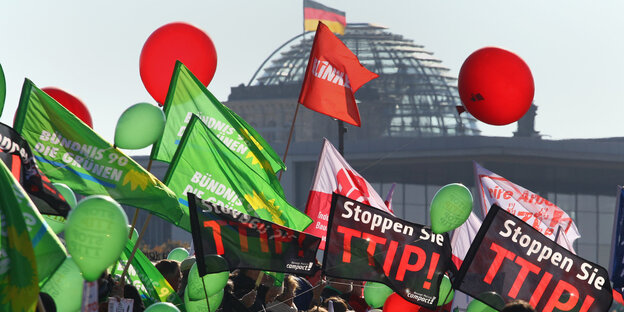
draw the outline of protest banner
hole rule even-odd
[[[330,213],[326,247],[323,260],[323,270],[327,276],[384,283],[408,301],[434,310],[438,301],[439,286],[444,274],[451,264],[451,253],[450,240],[447,234],[434,234],[429,227],[402,220],[383,211],[334,193],[332,199],[332,209]]]
[[[208,265],[212,261],[204,263],[204,258],[219,255],[225,259],[230,270],[238,268],[254,269],[297,274],[309,275],[314,273],[313,266],[320,241],[320,238],[248,215],[229,207],[216,205],[206,200],[202,200],[191,193],[187,193],[191,220],[191,226],[197,261],[200,276],[210,273],[217,273],[225,268]]]
[[[12,128],[0,122],[0,162],[2,160],[27,193],[41,214],[52,215],[66,217],[70,209],[70,207],[61,194],[52,184],[48,178],[41,172],[37,166],[31,149],[27,142]]]
[[[463,262],[458,275],[454,282],[454,287],[497,309],[501,309],[504,304],[517,299],[525,300],[539,311],[545,312],[562,311],[587,312],[607,312],[612,302],[612,293],[607,270],[574,254],[542,234],[537,230],[517,217],[493,204]]]

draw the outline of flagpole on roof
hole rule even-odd
[[[284,153],[282,161],[285,165],[287,155],[294,130],[294,127],[299,108],[300,104],[298,101],[297,103],[290,129],[287,142]],[[302,0],[302,34],[295,37],[286,43],[291,41],[300,36],[305,40],[305,0]],[[283,169],[278,176],[278,181],[280,181],[283,173]],[[276,51],[282,48],[280,46]],[[261,64],[260,68],[264,67]],[[272,56],[272,55],[268,57],[270,58]],[[251,85],[251,80],[250,83]]]

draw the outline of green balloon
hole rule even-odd
[[[167,302],[157,302],[147,307],[144,311],[147,312],[178,312],[180,311],[176,306],[171,303]]]
[[[364,298],[366,302],[370,307],[374,308],[378,308],[382,307],[386,300],[394,291],[389,287],[384,284],[375,282],[366,282],[364,289]]]
[[[65,232],[66,247],[83,274],[84,278],[88,281],[96,281],[102,272],[116,261],[121,253],[128,239],[127,217],[119,204],[111,198],[107,196],[96,195],[84,198],[68,216]]]
[[[1,116],[2,112],[6,96],[6,82],[3,70],[1,64],[0,65],[0,114]]]
[[[437,306],[441,306],[447,304],[453,300],[454,294],[454,289],[452,288],[452,284],[448,276],[444,275],[440,285]]]
[[[161,109],[149,103],[139,103],[132,106],[122,113],[117,123],[115,131],[114,141],[115,146],[126,149],[140,149],[148,146],[154,143],[163,133],[165,125],[165,115]]]
[[[199,300],[209,296],[209,297],[217,293],[225,287],[229,278],[229,271],[225,271],[216,273],[208,274],[203,277],[204,282],[203,283],[198,274],[197,263],[194,263],[189,272],[186,292],[191,300]],[[204,293],[204,283],[206,288]]]
[[[46,215],[42,215],[45,221],[55,234],[59,234],[60,233],[64,230],[66,221],[66,218],[60,216]]]
[[[84,280],[78,267],[71,257],[67,257],[63,263],[56,270],[41,288],[41,291],[49,294],[53,299],[56,305],[57,311],[79,311],[81,307],[81,302]]]
[[[505,303],[504,299],[497,293],[493,291],[486,291],[488,292],[483,292],[477,295],[476,299],[484,303],[486,303],[493,307],[497,310],[501,310],[504,307]]]
[[[205,296],[199,300],[191,300],[189,297],[189,291],[188,285],[184,294],[184,301],[185,307],[187,312],[209,312],[206,302]],[[222,288],[221,290],[211,296],[208,297],[208,304],[210,307],[210,312],[215,311],[218,309],[222,302],[224,291]]]
[[[466,312],[496,312],[499,311],[482,302],[476,299],[473,299],[469,304],[466,310]]]
[[[53,185],[62,196],[72,209],[77,205],[76,197],[73,191],[66,185],[62,183],[52,183]],[[56,235],[60,233],[65,229],[66,218],[61,216],[43,215],[45,220]]]
[[[67,186],[66,184],[53,182],[53,185],[59,192],[72,209],[76,207],[77,203],[77,200],[75,194],[72,189]]]
[[[470,190],[463,185],[458,183],[452,183],[441,188],[434,196],[431,203],[430,211],[430,215],[432,227],[432,231],[436,234],[445,233],[458,227],[466,221],[472,210],[473,199]]]
[[[168,254],[167,259],[171,260],[175,260],[181,262],[189,256],[189,255],[188,251],[184,248],[179,247],[174,249]]]

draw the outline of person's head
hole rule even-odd
[[[39,297],[46,312],[57,312],[56,305],[53,299],[49,294],[44,292],[39,292]],[[40,311],[38,306],[36,311]]]
[[[297,279],[292,275],[286,275],[284,279],[283,286],[284,284],[284,289],[283,293],[279,296],[278,296],[277,300],[288,303],[288,304],[292,304],[296,292],[299,287],[299,285]]]
[[[174,291],[178,291],[179,287],[182,277],[180,269],[180,264],[178,261],[165,259],[159,261],[155,266],[158,270],[168,282],[170,284]]]
[[[536,311],[533,306],[532,306],[527,302],[523,300],[518,299],[510,302],[505,305],[500,311],[501,312],[534,312]]]
[[[273,285],[269,286],[268,290],[265,297],[265,302],[268,303],[275,301],[277,297],[281,295],[283,293],[284,289],[284,284],[283,284],[279,286]]]
[[[329,310],[330,301],[333,306],[333,310],[336,312],[344,312],[348,311],[349,307],[345,300],[339,297],[332,297],[325,299],[322,305]]]

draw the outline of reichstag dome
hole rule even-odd
[[[467,114],[458,115],[456,109],[460,102],[456,86],[456,80],[433,54],[411,40],[390,32],[384,27],[371,24],[348,24],[344,35],[339,37],[358,57],[362,65],[381,76],[365,85],[356,93],[362,121],[361,130],[350,126],[345,140],[357,140],[384,137],[424,137],[480,134],[475,119]],[[285,142],[292,121],[297,97],[301,87],[313,41],[314,32],[297,36],[275,50],[256,72],[248,84],[233,88],[227,105],[245,116],[252,125],[271,142]],[[295,141],[315,141],[324,136],[329,137],[337,133],[335,122],[327,117],[303,108],[299,111],[296,124]],[[272,101],[266,105],[257,100],[262,99],[282,99],[286,101]],[[263,107],[261,116],[255,116],[253,111]],[[240,102],[253,100],[252,108]]]

